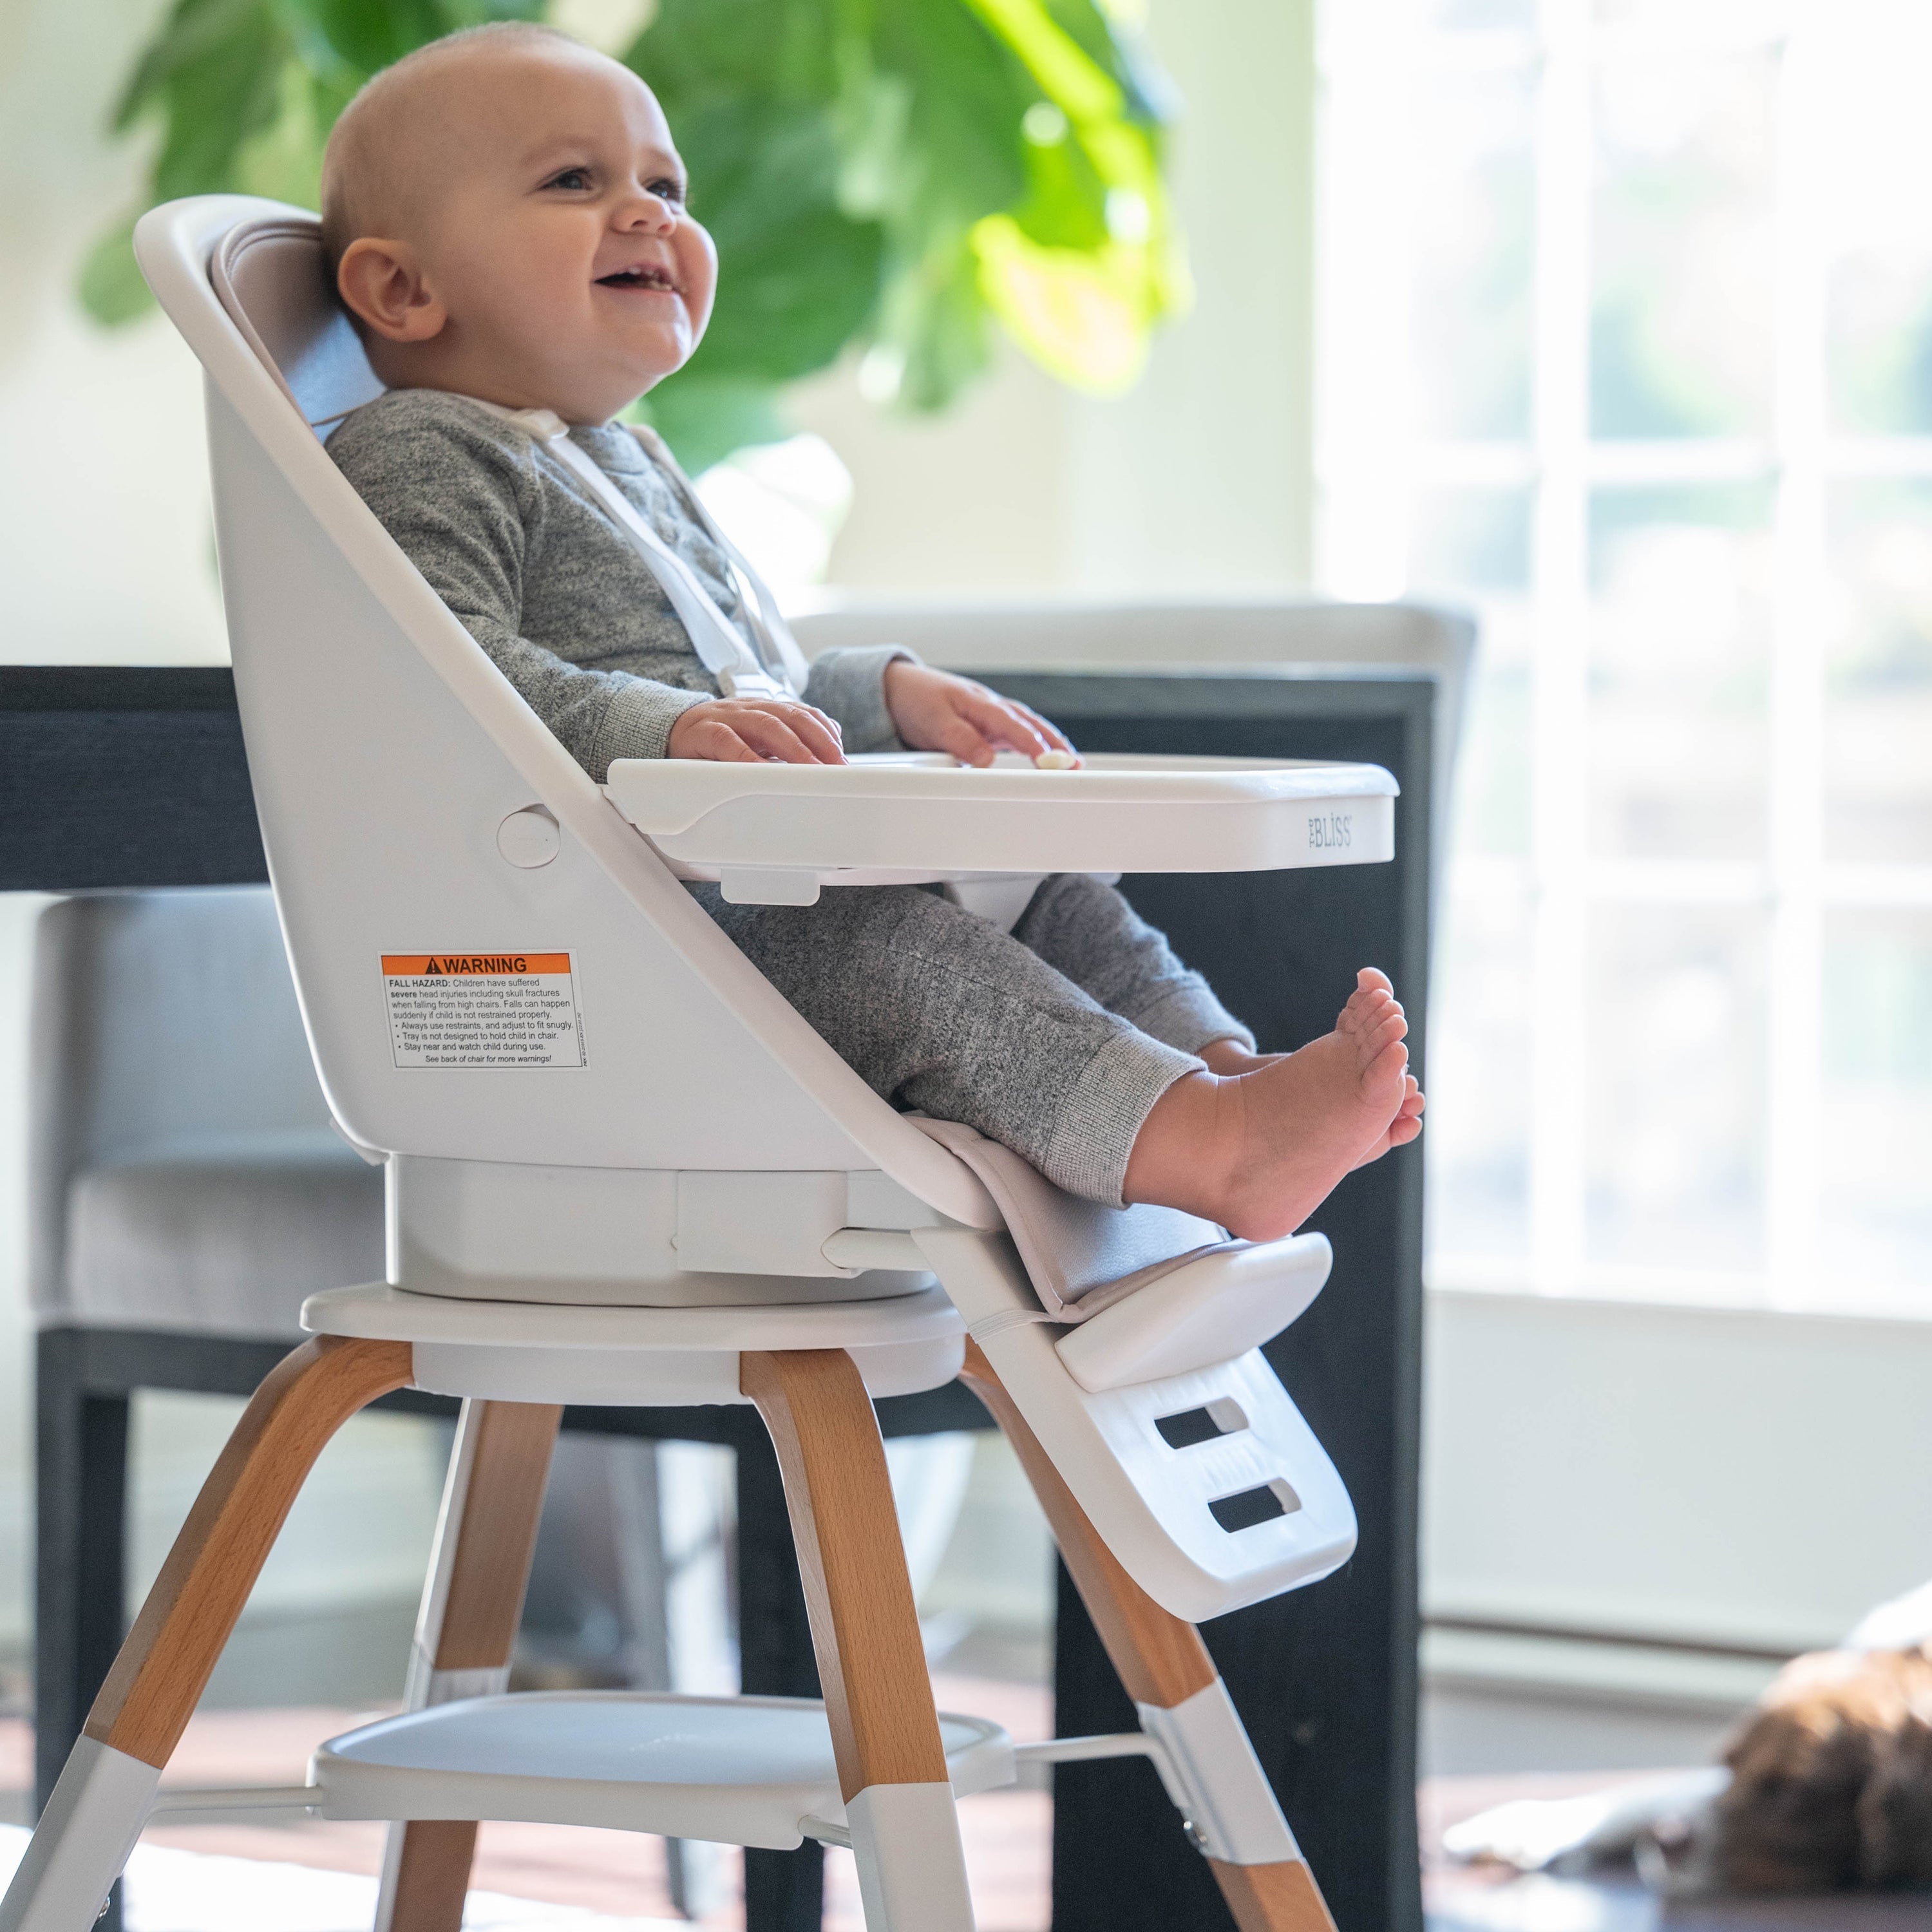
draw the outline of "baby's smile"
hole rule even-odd
[[[680,293],[678,284],[670,268],[658,262],[640,262],[596,278],[598,286],[618,290],[673,293]]]

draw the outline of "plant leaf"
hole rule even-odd
[[[130,217],[100,236],[87,254],[79,277],[78,292],[83,309],[96,322],[110,327],[132,321],[154,308],[154,298],[136,263],[132,249],[133,220]]]
[[[693,206],[716,241],[720,259],[719,296],[708,332],[692,366],[708,381],[752,377],[766,384],[792,380],[826,365],[868,321],[878,303],[882,252],[878,225],[849,219],[836,206],[838,158],[829,109],[718,100],[686,116],[676,134],[696,183]]]

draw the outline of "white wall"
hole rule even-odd
[[[1438,1292],[1430,1297],[1426,1423],[1429,1450],[1424,1510],[1426,1609],[1438,1616],[1704,1645],[1793,1652],[1832,1645],[1871,1606],[1932,1576],[1932,1324]],[[1751,1668],[1659,1655],[1458,1640],[1436,1648],[1445,1669],[1670,1696],[1749,1692]]]

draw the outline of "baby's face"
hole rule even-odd
[[[715,289],[717,258],[710,237],[686,208],[686,174],[656,97],[628,69],[584,49],[525,46],[451,62],[434,140],[410,143],[434,175],[410,200],[421,212],[410,238],[424,295],[413,323],[394,332],[355,296],[350,251],[344,256],[344,293],[388,341],[376,351],[389,380],[458,389],[514,407],[548,407],[571,422],[603,422],[688,359],[706,326]]]

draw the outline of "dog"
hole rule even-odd
[[[1787,1664],[1726,1741],[1718,1766],[1668,1774],[1586,1798],[1512,1802],[1446,1832],[1444,1848],[1456,1859],[1498,1861],[1526,1870],[1577,1870],[1600,1858],[1631,1855],[1652,1889],[1684,1897],[1724,1890],[1763,1894],[1932,1886],[1932,1582],[1871,1612],[1836,1649],[1804,1654]]]
[[[1753,1892],[1795,1892],[1932,1885],[1932,1644],[1905,1649],[1843,1649],[1802,1655],[1784,1669],[1722,1753],[1731,1780],[1713,1805],[1710,1848],[1719,1880],[1730,1890]]]

